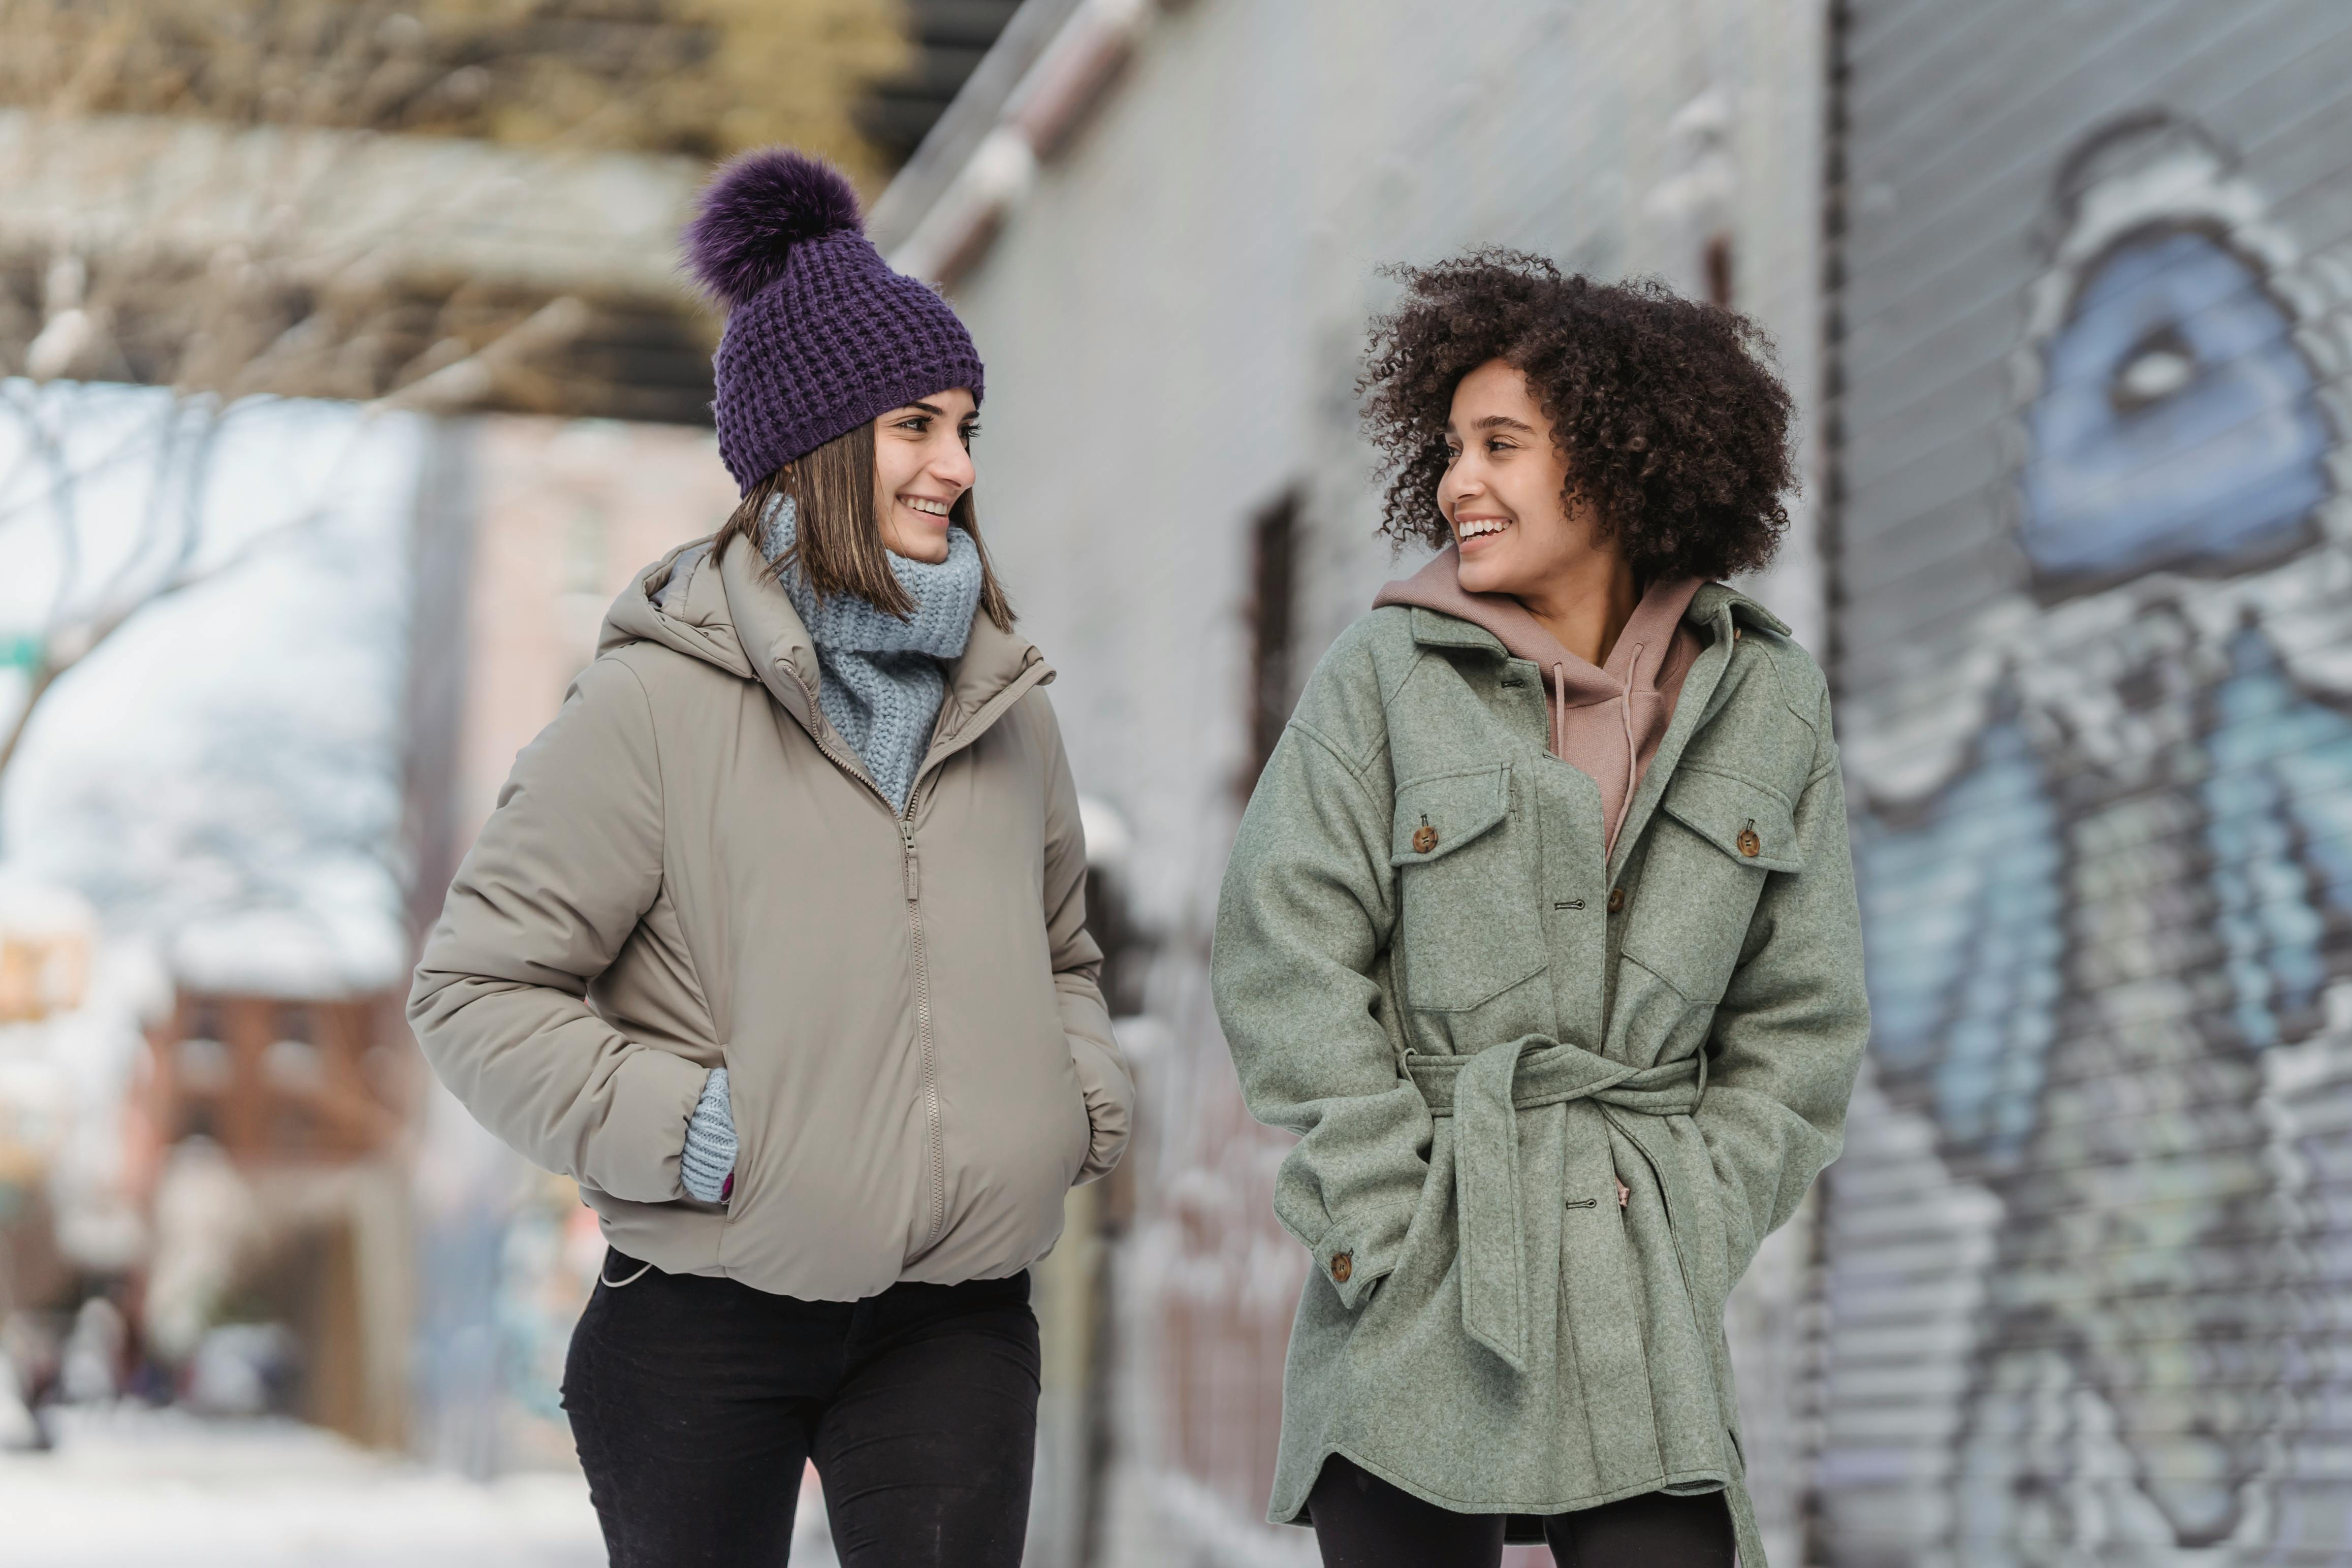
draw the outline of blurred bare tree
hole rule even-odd
[[[17,700],[0,708],[0,771],[56,680],[146,604],[232,569],[278,530],[226,551],[206,548],[201,488],[166,494],[160,476],[201,487],[218,420],[237,399],[264,394],[331,397],[438,414],[485,409],[673,420],[702,417],[713,325],[673,272],[675,230],[709,160],[748,145],[782,140],[833,156],[872,190],[886,172],[852,120],[861,93],[904,67],[908,48],[897,0],[0,0],[0,413],[22,427],[1,445],[0,530],[47,526],[62,577],[38,625],[0,627],[0,667],[15,666]],[[152,430],[122,443],[120,460],[154,462],[159,480],[134,551],[104,574],[79,573],[81,476],[67,462],[39,384],[62,379],[170,387]]]
[[[749,145],[782,140],[826,154],[870,179],[881,172],[850,118],[857,97],[904,63],[908,52],[898,6],[872,0],[0,0],[0,30],[11,46],[0,61],[0,103],[71,115],[129,114],[463,137],[507,143],[719,156]]]

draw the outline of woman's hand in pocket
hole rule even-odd
[[[727,1069],[722,1067],[710,1071],[688,1125],[680,1163],[681,1181],[688,1195],[705,1203],[723,1203],[731,1194],[739,1146],[731,1115]]]

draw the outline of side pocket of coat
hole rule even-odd
[[[1092,1151],[1094,1137],[1093,1119],[1083,1089],[1074,1082],[1069,1099],[1074,1103],[1076,1114],[1076,1138],[1066,1163],[1066,1185],[1076,1185]]]
[[[1374,1347],[1382,1334],[1382,1324],[1392,1320],[1418,1322],[1422,1310],[1448,1280],[1458,1239],[1455,1231],[1453,1119],[1440,1116],[1434,1123],[1426,1176],[1397,1252],[1395,1268],[1380,1281],[1356,1317],[1355,1333],[1370,1333],[1367,1348]]]
[[[1727,1207],[1703,1135],[1691,1117],[1682,1116],[1668,1120],[1671,1142],[1684,1171],[1683,1185],[1695,1209],[1685,1235],[1678,1228],[1677,1239],[1692,1255],[1703,1334],[1710,1340],[1719,1339],[1723,1332],[1723,1316],[1734,1281],[1730,1274]]]
[[[754,1131],[747,1120],[736,1076],[731,1068],[731,1052],[722,1046],[720,1052],[720,1067],[728,1070],[728,1092],[730,1123],[736,1135],[737,1151],[731,1183],[720,1203],[730,1224],[745,1194],[747,1174],[751,1165]]]
[[[1728,1297],[1736,1281],[1731,1274],[1727,1205],[1703,1134],[1692,1117],[1679,1116],[1667,1119],[1668,1141],[1681,1169],[1680,1183],[1690,1218],[1675,1226],[1676,1245],[1683,1249],[1691,1280],[1700,1341],[1713,1364],[1725,1430],[1736,1448],[1738,1416],[1725,1322]]]
[[[1703,1136],[1689,1116],[1659,1118],[1612,1113],[1611,1123],[1641,1155],[1664,1199],[1667,1222],[1700,1343],[1712,1346],[1721,1341],[1723,1312],[1729,1291],[1723,1201]]]

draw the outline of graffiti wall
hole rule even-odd
[[[1854,3],[1844,9],[1834,341],[1838,662],[1871,959],[1876,1046],[1823,1212],[1827,1375],[1815,1554],[1834,1563],[2341,1561],[2352,1532],[2352,8],[2326,3]]]

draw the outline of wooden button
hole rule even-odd
[[[1624,890],[1622,885],[1612,889],[1607,901],[1607,908],[1610,914],[1622,913],[1625,901]]]
[[[1426,854],[1436,846],[1439,837],[1437,831],[1424,822],[1413,832],[1411,841],[1414,852]]]
[[[1346,1253],[1338,1253],[1332,1258],[1330,1267],[1331,1276],[1336,1282],[1345,1284],[1351,1275],[1351,1256]]]
[[[1742,830],[1738,839],[1738,846],[1743,856],[1753,858],[1760,854],[1761,843],[1759,837],[1751,825]]]

